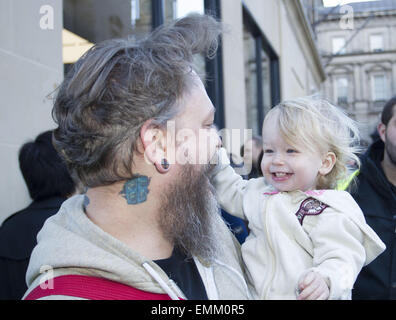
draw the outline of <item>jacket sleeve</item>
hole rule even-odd
[[[238,175],[230,165],[225,148],[220,148],[218,155],[218,164],[211,177],[211,181],[216,190],[216,197],[221,207],[230,214],[238,217],[247,220],[243,207],[243,203],[248,181],[243,179],[240,175]]]
[[[356,223],[346,215],[336,211],[329,207],[318,217],[317,223],[312,229],[309,234],[313,244],[313,268],[307,271],[316,271],[325,278],[329,286],[330,292],[329,299],[350,299],[353,285],[358,275],[366,260],[366,253],[364,245],[364,234]]]

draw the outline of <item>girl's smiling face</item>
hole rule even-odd
[[[301,147],[297,148],[288,144],[282,136],[278,126],[276,117],[272,117],[265,122],[263,128],[263,150],[264,152],[261,164],[261,168],[266,181],[279,191],[289,191],[298,190],[305,191],[315,189],[318,175],[323,173],[328,174],[327,170],[323,170],[325,164],[320,154],[312,151],[302,149]]]

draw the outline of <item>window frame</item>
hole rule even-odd
[[[280,103],[281,98],[280,81],[279,58],[274,49],[273,49],[265,35],[260,30],[248,8],[243,3],[243,24],[251,34],[255,40],[255,51],[256,55],[255,59],[256,63],[256,73],[257,101],[258,127],[261,128],[265,116],[264,113],[264,99],[263,80],[262,76],[263,72],[262,67],[262,52],[263,50],[269,59],[270,71],[269,83],[270,87],[270,109]]]
[[[216,55],[211,59],[205,58],[205,68],[207,80],[205,84],[207,93],[216,109],[214,122],[220,131],[225,125],[224,99],[223,76],[222,48],[221,39],[220,39]],[[152,0],[152,28],[153,30],[165,22],[165,9],[164,0]],[[205,14],[209,14],[220,20],[221,20],[221,11],[220,0],[204,0],[204,6]]]
[[[333,55],[338,55],[347,53],[346,52],[346,38],[343,36],[338,35],[336,36],[332,36],[331,41],[331,51]],[[336,39],[342,39],[344,42],[342,47],[340,47],[336,52],[334,49],[334,40]]]
[[[384,50],[384,35],[380,33],[374,33],[369,35],[369,40],[370,52],[383,52]],[[377,49],[374,49],[372,45],[372,38],[374,37],[380,37],[382,42],[382,47]]]
[[[389,90],[387,80],[387,74],[383,72],[375,72],[371,74],[371,89],[372,101],[375,102],[379,102],[386,101],[388,98],[389,94]],[[384,80],[384,97],[381,99],[377,99],[377,95],[375,83],[375,77],[379,77],[377,76],[382,76]]]
[[[350,101],[349,92],[349,85],[350,81],[349,80],[349,76],[346,74],[341,74],[343,75],[338,75],[335,77],[334,86],[334,93],[335,99],[334,99],[337,103],[339,105],[346,104]],[[346,97],[345,95],[346,100],[344,101],[340,101],[339,90],[338,81],[342,79],[345,79],[346,81]]]

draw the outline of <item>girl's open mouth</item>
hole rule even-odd
[[[289,179],[293,174],[294,173],[277,172],[273,173],[272,174],[272,178],[273,180],[278,182],[279,181],[285,181]]]

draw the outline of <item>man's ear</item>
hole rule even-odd
[[[145,122],[141,128],[140,133],[140,143],[138,144],[138,148],[139,152],[143,153],[146,163],[151,164],[160,165],[166,154],[165,137],[166,137],[162,129],[152,123],[152,119]]]
[[[322,165],[319,170],[319,173],[324,176],[331,172],[336,162],[336,157],[335,153],[331,152],[327,152],[326,156],[324,157],[322,161]]]
[[[378,124],[377,129],[378,132],[382,141],[385,143],[386,137],[386,125],[381,122],[381,123]]]

